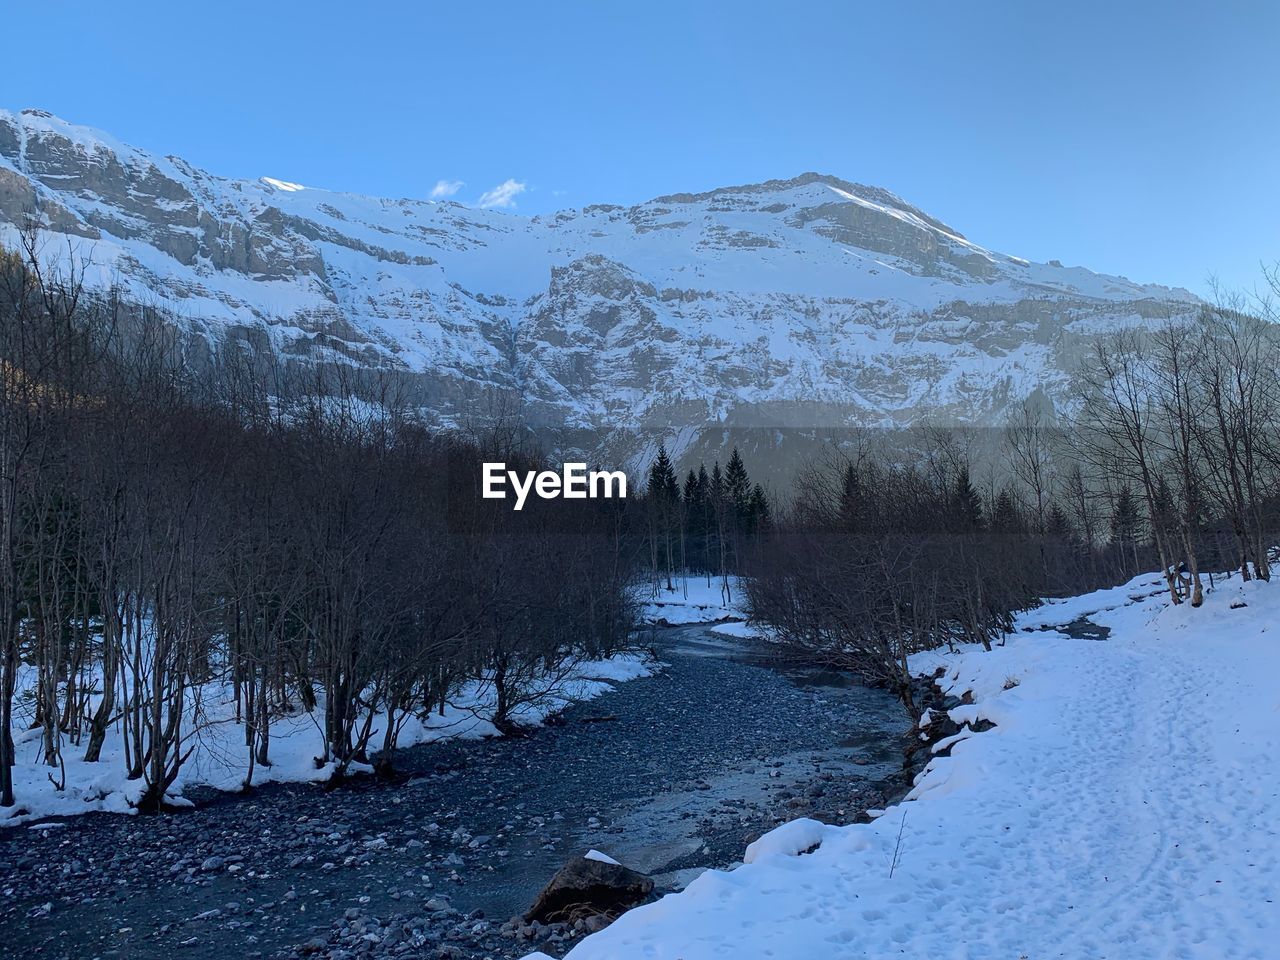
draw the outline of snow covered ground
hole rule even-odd
[[[792,821],[753,844],[738,870],[704,873],[684,891],[628,913],[569,952],[569,960],[720,960],[896,957],[1109,960],[1259,960],[1280,957],[1280,696],[1280,585],[1222,581],[1200,610],[1170,606],[1157,578],[1147,575],[1124,586],[1049,605],[1026,616],[1003,647],[919,658],[922,672],[944,665],[946,686],[957,695],[971,690],[973,703],[951,711],[957,722],[992,721],[988,732],[959,734],[949,756],[934,756],[907,799],[869,824],[835,828],[809,820]],[[1113,631],[1107,640],[1073,639],[1044,627],[1086,616]]]
[[[144,788],[142,780],[127,781],[118,724],[110,730],[98,763],[83,762],[83,748],[64,740],[63,752],[66,760],[66,787],[59,791],[49,777],[60,778],[60,771],[42,764],[41,730],[27,730],[29,717],[18,716],[14,734],[18,762],[13,770],[18,805],[10,816],[0,816],[0,828],[52,816],[65,816],[97,811],[131,813]],[[196,785],[232,790],[242,785],[249,764],[243,726],[234,722],[234,702],[230,685],[209,684],[200,691],[200,707],[191,713],[185,728],[196,729],[195,749],[171,791],[171,800],[180,804],[183,791]],[[322,708],[313,713],[302,713],[272,721],[271,767],[255,766],[254,783],[322,781],[332,774],[332,763],[317,767],[315,759],[323,754]],[[613,684],[652,674],[660,666],[634,654],[620,654],[608,660],[580,662],[568,679],[549,687],[535,702],[513,711],[513,720],[534,725],[573,702],[592,699],[611,689]],[[444,713],[408,720],[399,737],[400,747],[454,737],[473,738],[498,735],[489,718],[493,713],[492,685],[472,682],[452,698]],[[370,741],[375,748],[381,742],[379,734]],[[375,721],[375,730],[385,729]]]
[[[636,593],[642,604],[642,619],[650,623],[664,622],[668,624],[713,623],[726,620],[740,621],[746,618],[741,606],[745,598],[741,583],[737,577],[727,577],[727,587],[719,577],[713,577],[709,584],[706,576],[685,576],[671,579],[674,589],[668,591],[665,580],[658,584],[643,584]]]

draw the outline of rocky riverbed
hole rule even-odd
[[[0,955],[62,958],[417,957],[519,957],[537,948],[556,955],[602,921],[589,917],[570,927],[512,923],[566,858],[593,847],[656,878],[660,891],[676,889],[704,869],[734,866],[749,841],[781,822],[803,814],[836,823],[851,822],[899,787],[907,717],[890,695],[860,686],[837,674],[780,668],[701,625],[656,629],[650,639],[668,669],[572,709],[528,738],[434,744],[404,751],[396,757],[397,781],[359,779],[332,791],[311,785],[269,785],[248,796],[205,795],[190,813],[150,818],[94,815],[0,832]]]

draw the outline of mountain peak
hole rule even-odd
[[[815,185],[826,187],[846,196],[898,210],[916,217],[929,226],[963,240],[964,235],[940,220],[931,216],[887,189],[854,182],[833,175],[810,171],[788,179],[774,179],[756,183],[721,187],[699,193],[683,193],[666,195],[653,199],[653,203],[694,203],[705,202],[728,196],[785,193]]]

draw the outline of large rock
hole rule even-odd
[[[616,915],[645,900],[653,890],[654,884],[649,877],[618,864],[577,856],[564,865],[541,892],[525,916],[526,921],[549,922],[570,919],[581,913],[604,913]]]

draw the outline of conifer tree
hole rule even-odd
[[[767,528],[771,520],[771,508],[766,494],[761,485],[757,483],[753,486],[749,509],[751,520],[750,533],[755,534]]]
[[[712,480],[707,471],[704,464],[700,464],[697,481],[699,520],[699,524],[702,536],[701,549],[702,562],[708,576],[708,587],[715,564],[714,562],[716,546],[715,509],[713,499]]]
[[[684,480],[682,496],[686,506],[693,506],[697,501],[698,496],[697,475],[691,467]]]
[[[1047,515],[1047,532],[1051,538],[1063,543],[1074,543],[1077,539],[1074,527],[1066,513],[1059,503],[1055,499],[1050,505]]]
[[[725,481],[720,465],[717,460],[713,465],[710,481],[709,498],[712,516],[711,526],[715,540],[715,549],[714,560],[717,574],[724,578],[727,572],[727,541],[731,527],[731,521],[728,515],[731,509],[731,505],[728,499]]]
[[[1118,548],[1122,572],[1129,570],[1128,557],[1133,556],[1132,572],[1136,574],[1138,566],[1137,548],[1141,523],[1137,502],[1129,485],[1123,483],[1117,494],[1111,518],[1111,543]]]
[[[673,590],[672,574],[675,564],[676,542],[681,533],[680,512],[680,491],[675,471],[664,444],[660,444],[658,454],[649,469],[647,490],[648,496],[651,543],[651,555],[656,567],[661,566],[665,573],[667,590]]]
[[[961,467],[956,479],[953,508],[957,527],[962,531],[978,530],[983,527],[983,514],[981,498],[972,484],[970,473],[967,465]]]
[[[704,541],[703,525],[705,518],[702,501],[703,491],[699,484],[698,475],[690,468],[684,482],[682,496],[682,514],[684,525],[684,541],[689,552],[689,569],[699,568]]]
[[[852,532],[857,530],[862,520],[863,499],[860,479],[853,463],[848,463],[842,473],[839,509],[839,516],[842,527]]]
[[[648,479],[648,492],[651,497],[657,497],[667,500],[678,498],[678,485],[673,465],[665,449],[665,444],[660,444],[658,455],[650,467]]]
[[[1123,484],[1119,491],[1113,509],[1111,524],[1111,542],[1120,545],[1128,545],[1138,540],[1139,517],[1136,501],[1128,484]]]
[[[726,468],[725,477],[726,492],[738,520],[738,525],[740,530],[749,514],[751,491],[751,482],[742,458],[736,446],[732,452]]]
[[[1007,488],[1000,492],[993,507],[992,514],[991,529],[997,532],[1009,534],[1023,532],[1024,528],[1020,512],[1010,492]]]

